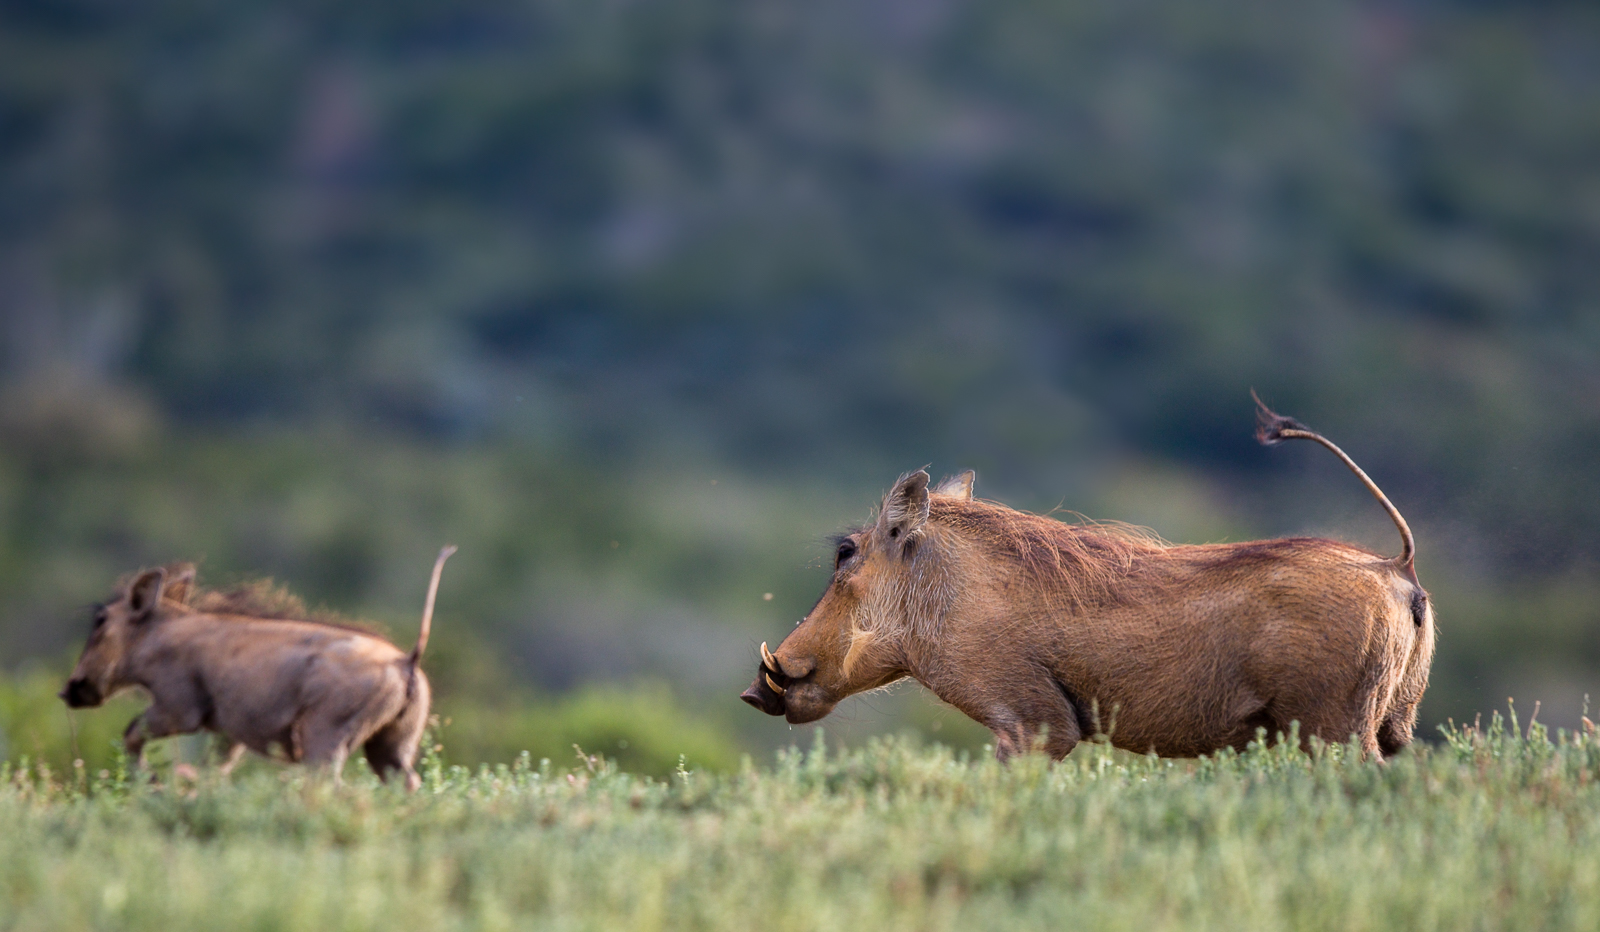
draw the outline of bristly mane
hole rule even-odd
[[[225,590],[208,589],[191,583],[182,604],[191,611],[246,622],[253,619],[301,621],[389,639],[387,632],[375,624],[352,619],[325,608],[310,609],[301,598],[269,577],[244,582]],[[173,564],[167,568],[170,577],[180,568],[191,568],[186,564]],[[119,582],[119,590],[125,592],[133,580],[131,576]]]
[[[225,591],[196,588],[188,603],[193,610],[213,615],[238,617],[244,620],[258,619],[303,621],[387,638],[387,634],[374,624],[349,618],[326,608],[309,609],[301,598],[269,577],[246,582]]]
[[[1061,585],[1075,610],[1093,602],[1128,602],[1135,594],[1120,583],[1137,580],[1139,557],[1160,555],[1171,547],[1150,529],[1118,522],[1068,523],[1046,516],[1019,511],[996,502],[978,499],[966,501],[933,495],[930,500],[930,520],[992,545],[996,552],[1037,577]]]

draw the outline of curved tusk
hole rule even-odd
[[[761,651],[763,662],[766,667],[774,672],[782,672],[782,669],[769,649],[766,642],[762,642],[761,647]]]
[[[780,696],[785,695],[786,689],[778,685],[769,673],[764,673],[765,681],[771,689]]]

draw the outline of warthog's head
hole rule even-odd
[[[133,684],[126,680],[125,661],[145,631],[158,621],[162,599],[184,602],[194,575],[194,566],[180,563],[169,568],[148,570],[138,575],[111,600],[94,608],[93,626],[84,649],[66,686],[58,695],[72,708],[96,707],[117,692]]]
[[[931,495],[971,500],[973,475],[970,471],[948,480],[930,492],[928,472],[920,471],[901,478],[885,499],[876,521],[870,526],[838,538],[832,579],[815,607],[774,652],[762,644],[762,658],[755,681],[740,698],[769,715],[783,715],[790,723],[807,723],[824,717],[845,697],[891,683],[907,675],[906,636],[935,626],[953,598],[936,529],[928,524]]]

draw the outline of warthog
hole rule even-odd
[[[1355,463],[1327,439],[1259,404],[1258,440],[1269,445],[1291,438],[1313,439],[1339,456],[1387,510],[1400,532],[1404,549],[1392,559],[1331,539],[1298,538],[1209,545],[1169,545],[1138,529],[1108,524],[1069,524],[973,498],[971,471],[932,487],[924,470],[901,478],[884,500],[873,524],[837,538],[834,575],[817,604],[774,652],[762,644],[759,674],[741,699],[767,713],[801,724],[822,718],[847,696],[910,677],[993,732],[1001,760],[1037,746],[1058,759],[1102,728],[1115,747],[1180,757],[1245,746],[1264,728],[1271,738],[1299,723],[1301,741],[1358,739],[1365,754],[1382,760],[1410,743],[1434,648],[1433,609],[1413,570],[1413,536],[1397,510]]]
[[[414,765],[430,707],[430,684],[420,669],[443,565],[455,548],[446,546],[438,555],[429,585],[418,641],[409,653],[370,632],[345,625],[307,620],[299,600],[257,586],[226,593],[197,591],[193,564],[176,564],[139,573],[111,600],[95,609],[93,631],[61,696],[71,708],[95,707],[117,692],[136,687],[149,692],[153,703],[130,723],[123,738],[127,753],[142,765],[144,746],[149,739],[207,730],[232,742],[221,771],[228,773],[248,749],[268,756],[276,744],[285,760],[329,767],[337,779],[350,752],[359,745],[380,779],[399,770],[409,791],[421,784]]]

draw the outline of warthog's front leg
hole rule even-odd
[[[1064,759],[1087,734],[1084,724],[1089,718],[1069,698],[1067,691],[1046,675],[1041,677],[1036,668],[1001,679],[1021,685],[1000,694],[985,690],[975,690],[965,683],[935,692],[942,698],[992,731],[996,739],[995,755],[1003,762],[1016,755],[1042,750],[1056,760]]]
[[[1084,737],[1073,716],[1055,715],[1042,719],[1035,717],[1023,718],[1012,709],[997,710],[991,717],[995,724],[988,725],[996,738],[996,757],[1003,762],[1014,756],[1041,750],[1056,761],[1067,756]]]
[[[152,705],[131,721],[124,733],[124,748],[129,757],[133,758],[136,767],[144,768],[144,748],[149,740],[198,731],[202,725],[198,713],[182,714],[172,714],[160,705]]]
[[[125,731],[123,737],[125,753],[133,760],[135,768],[143,769],[144,764],[143,750],[149,736],[145,722],[145,715],[142,713],[131,720]]]
[[[301,760],[309,766],[323,768],[330,773],[336,786],[342,785],[342,772],[349,755],[351,738],[348,727],[339,727],[339,723],[329,720],[331,716],[320,714],[313,718],[309,716],[296,724],[297,743],[301,752]]]
[[[233,741],[228,750],[218,772],[223,776],[228,776],[244,756],[248,749],[247,745],[240,741]]]

